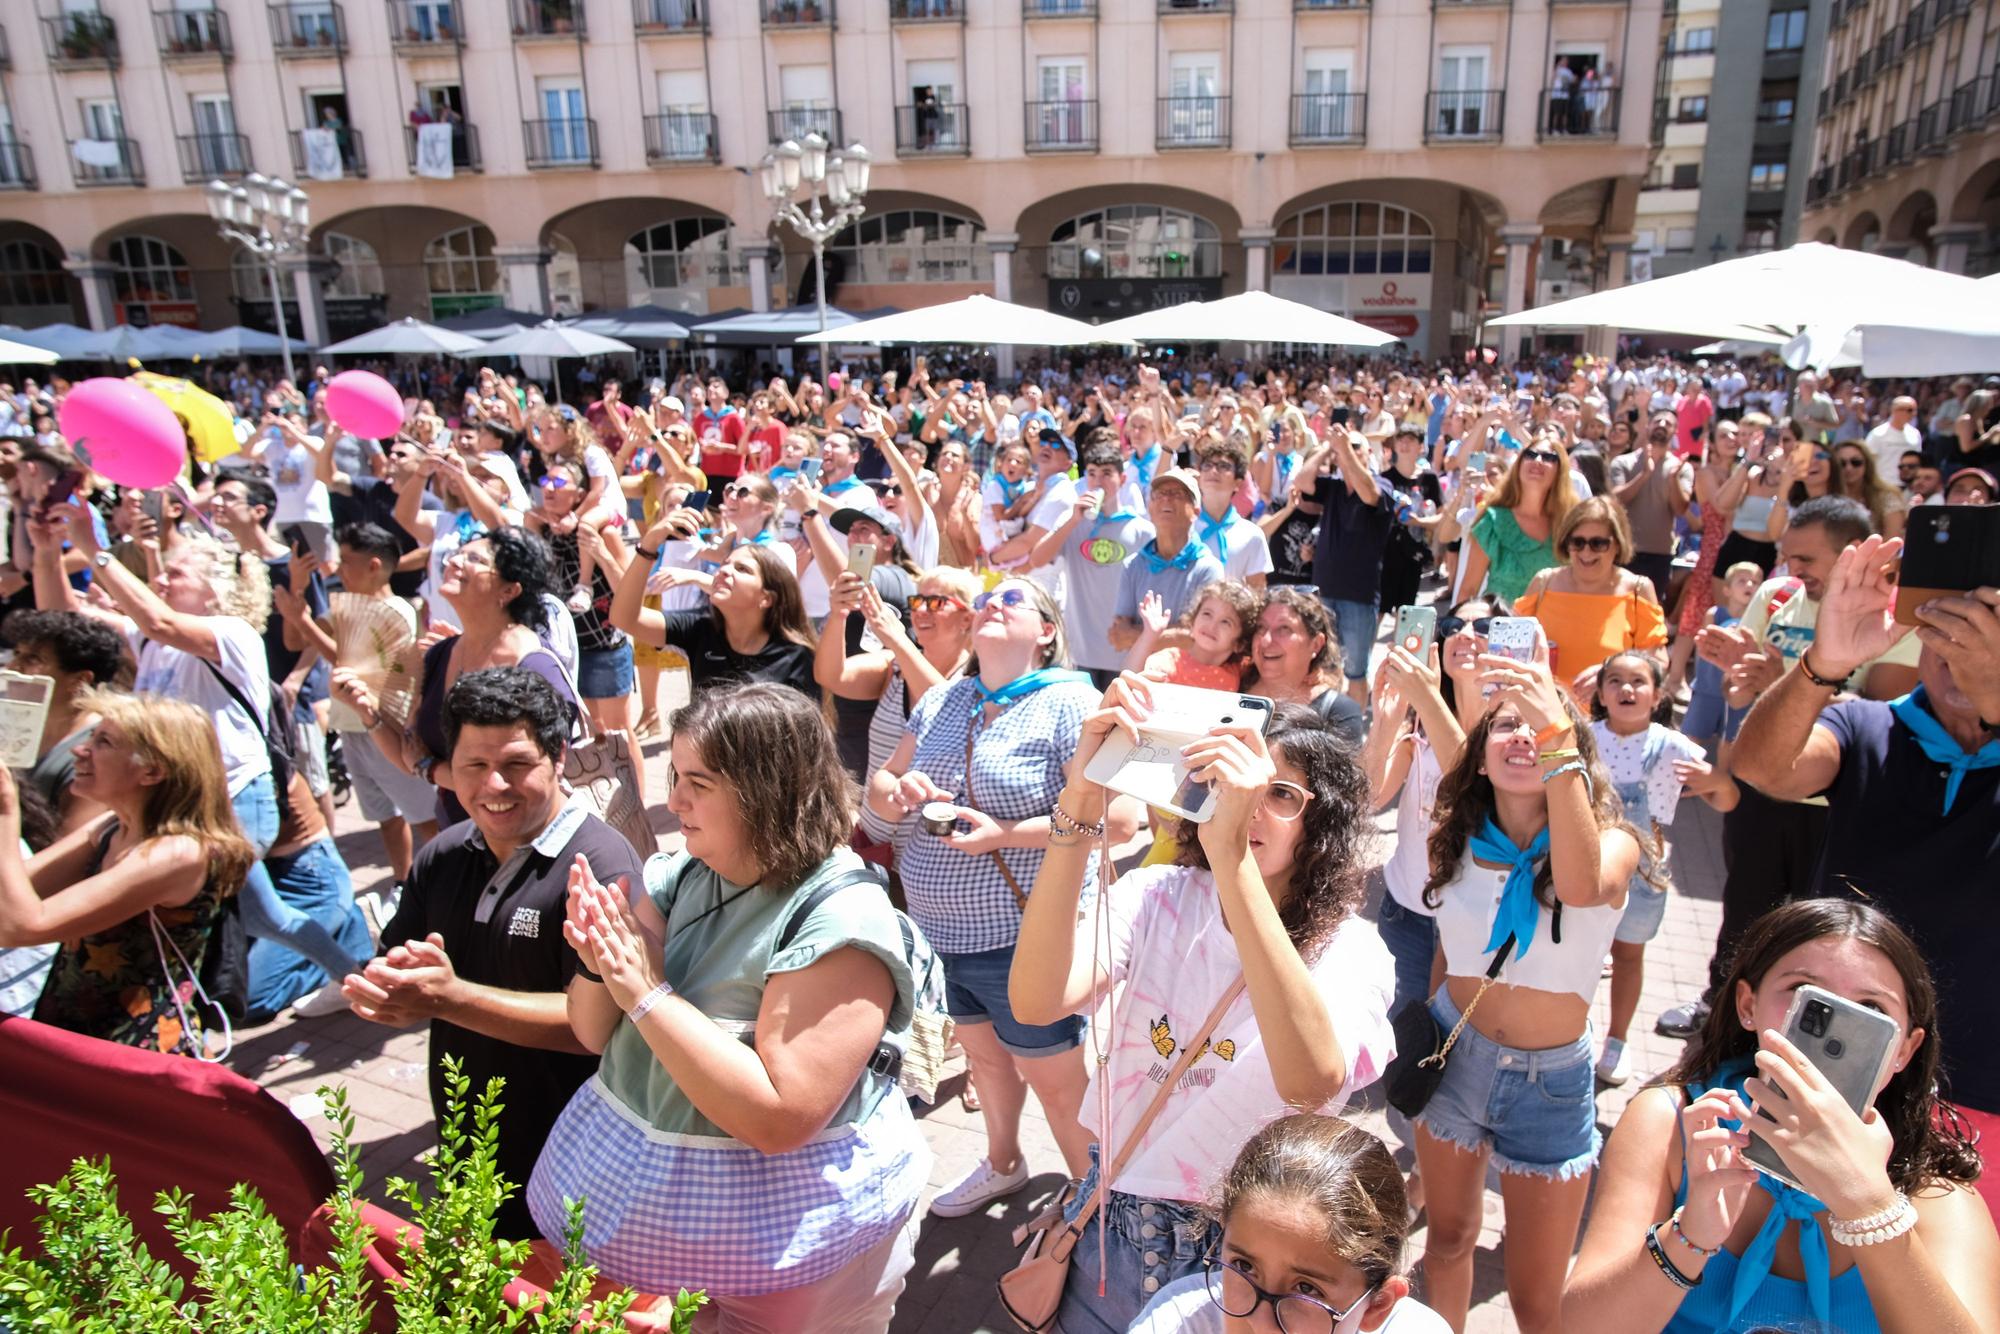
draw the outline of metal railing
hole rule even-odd
[[[267,9],[274,52],[279,58],[297,58],[340,55],[347,49],[347,33],[343,8],[332,0],[293,0],[289,3],[272,3]]]
[[[1982,100],[1980,96],[1980,79],[1976,77],[1954,88],[1951,95],[1947,117],[1947,133],[1957,133],[1972,126],[1982,115]]]
[[[557,119],[526,119],[522,120],[527,168],[536,170],[562,168],[595,167],[599,164],[597,127],[594,119],[587,117],[570,117]]]
[[[1616,137],[1619,127],[1620,89],[1587,89],[1580,84],[1574,84],[1561,95],[1554,89],[1545,89],[1542,93],[1537,124],[1538,137],[1545,142],[1568,139],[1589,140]]]
[[[701,33],[707,30],[709,0],[633,0],[633,19],[635,32],[641,35],[668,33]]]
[[[343,178],[361,179],[367,177],[367,169],[363,137],[360,131],[349,128],[334,131],[335,145]],[[300,178],[323,179],[311,175],[311,165],[308,160],[304,130],[291,130],[289,136],[294,175]]]
[[[124,186],[139,186],[146,183],[140,145],[130,137],[106,140],[88,141],[70,140],[69,144],[72,179],[78,188]],[[101,164],[86,163],[76,156],[76,145],[80,142],[108,143],[115,146],[117,161]]]
[[[218,9],[190,10],[168,9],[154,11],[153,20],[159,52],[164,59],[174,61],[193,59],[229,59],[232,53],[228,16]]]
[[[1099,146],[1098,103],[1094,100],[1066,100],[1029,102],[1025,104],[1024,148],[1029,152],[1095,152]]]
[[[1940,150],[1944,139],[1944,103],[1941,99],[1923,107],[1918,113],[1913,145],[1916,153],[1926,153]]]
[[[1502,134],[1505,93],[1503,89],[1433,91],[1426,95],[1425,141],[1484,140],[1496,139]]]
[[[31,151],[28,146],[13,139],[0,139],[0,191],[37,190],[38,184]]]
[[[1339,93],[1335,94],[1293,94],[1288,138],[1292,145],[1360,144],[1366,140],[1366,93]]]
[[[781,143],[787,140],[800,140],[810,133],[817,133],[830,144],[840,144],[843,140],[841,112],[836,108],[793,106],[768,112],[768,126],[770,142]]]
[[[1189,96],[1156,98],[1156,147],[1161,149],[1178,148],[1221,148],[1229,146],[1231,98],[1227,96]]]
[[[820,26],[832,26],[835,22],[834,0],[761,0],[761,23],[766,28],[786,28]]]
[[[1156,12],[1163,15],[1193,13],[1229,13],[1234,11],[1234,0],[1157,0]]]
[[[74,11],[66,14],[45,16],[41,19],[46,54],[52,66],[63,67],[118,62],[120,54],[116,25],[109,16],[97,11]]]
[[[1917,0],[1905,17],[1901,33],[1901,48],[1906,51],[1914,47],[1932,34],[1934,28],[1928,17],[1928,0]]]
[[[1021,0],[1023,20],[1048,18],[1061,19],[1095,18],[1098,10],[1097,0]]]
[[[465,31],[460,7],[456,0],[386,0],[392,47],[398,50],[430,50],[459,44]]]
[[[719,163],[720,157],[717,120],[714,115],[702,113],[670,113],[644,116],[644,131],[647,160],[651,163]]]
[[[1815,203],[1827,197],[1833,190],[1833,172],[1831,168],[1823,168],[1811,175],[1808,179],[1806,195],[1808,203]]]
[[[1913,124],[1912,120],[1906,120],[1891,127],[1883,137],[1882,161],[1885,168],[1898,166],[1910,160]]]
[[[240,133],[194,133],[175,135],[183,181],[188,184],[204,184],[211,179],[241,177],[252,170],[248,138]]]
[[[510,0],[512,35],[518,39],[561,38],[573,40],[587,35],[584,0]]]
[[[1367,8],[1371,0],[1294,0],[1294,11],[1301,12]]]
[[[483,168],[477,128],[463,121],[452,123],[452,165],[456,171],[482,172]],[[413,174],[418,170],[419,126],[405,125],[404,130],[408,167]]]
[[[888,0],[891,22],[902,23],[949,22],[962,22],[966,17],[967,0]]]
[[[895,106],[895,146],[898,157],[921,156],[966,156],[970,155],[969,109],[966,103],[932,103]]]

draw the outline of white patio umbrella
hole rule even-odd
[[[199,355],[206,358],[261,356],[279,356],[283,349],[283,341],[275,334],[238,325],[219,330],[200,333],[189,345],[186,355]],[[309,349],[313,346],[295,333],[289,340],[293,349]]]
[[[487,344],[476,338],[437,327],[408,316],[370,332],[321,348],[321,355],[461,355],[486,348]]]
[[[463,357],[503,356],[560,358],[578,358],[635,352],[634,346],[620,340],[550,320],[545,320],[535,326],[473,347],[457,354]]]
[[[1093,325],[1057,314],[977,294],[952,302],[861,321],[798,337],[798,343],[887,344],[959,344],[979,346],[1071,346],[1105,341],[1101,331]]]
[[[1862,346],[1862,367],[1869,376],[1925,376],[2000,372],[2000,274],[1974,282],[1975,298],[1962,307],[1926,322],[1909,319],[1860,324],[1857,330]]]
[[[79,343],[73,355],[80,358],[121,362],[133,359],[144,360],[192,358],[201,335],[194,331],[166,325],[141,328],[130,325],[117,325],[107,330],[98,331]]]
[[[58,322],[21,330],[9,329],[6,334],[10,339],[28,346],[41,348],[54,353],[61,359],[81,359],[82,351],[96,331],[69,323]]]
[[[1809,242],[1785,249],[1748,255],[1642,283],[1615,288],[1486,321],[1486,327],[1607,328],[1685,334],[1715,338],[1791,337],[1810,328],[1837,330],[1836,337],[1858,324],[1955,310],[1978,298],[1974,280],[1874,253]]]
[[[57,354],[44,348],[36,347],[0,336],[0,365],[49,365],[61,360]]]
[[[1208,302],[1192,302],[1146,312],[1094,327],[1096,341],[1137,343],[1230,341],[1378,347],[1397,341],[1394,335],[1308,305],[1256,290]]]

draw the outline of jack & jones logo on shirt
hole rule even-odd
[[[517,907],[509,923],[507,933],[511,938],[516,936],[539,940],[540,910],[532,907]]]

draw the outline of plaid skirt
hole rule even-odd
[[[719,1296],[755,1296],[802,1286],[829,1276],[888,1237],[914,1208],[930,1172],[930,1153],[903,1098],[892,1088],[863,1122],[830,1128],[797,1151],[770,1156],[730,1138],[661,1133],[624,1105],[595,1076],[578,1090],[550,1133],[527,1188],[527,1204],[544,1236],[561,1237],[566,1199],[584,1199],[583,1251],[605,1276],[642,1292],[671,1293],[681,1286]]]

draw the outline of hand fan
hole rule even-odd
[[[410,622],[389,600],[336,591],[329,596],[329,620],[336,646],[338,667],[352,670],[376,696],[380,713],[400,726],[407,725],[414,703],[413,647],[417,636]]]

